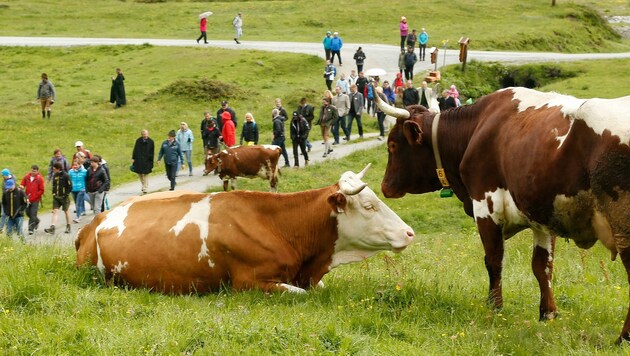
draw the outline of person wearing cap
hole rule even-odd
[[[420,34],[418,38],[419,46],[419,54],[420,60],[424,61],[425,59],[426,50],[429,37],[428,33],[426,32],[425,28],[422,28]]]
[[[41,104],[41,108],[42,118],[46,118],[46,115],[50,120],[52,104],[56,101],[56,93],[55,88],[52,82],[48,79],[48,75],[46,73],[42,73],[40,82],[38,88],[37,94],[37,98]]]
[[[76,150],[75,154],[73,156],[72,161],[79,159],[78,154],[79,152],[83,153],[83,158],[87,160],[87,164],[83,165],[87,170],[89,167],[89,161],[92,157],[92,156],[91,152],[84,147],[84,143],[81,141],[76,141],[74,147],[75,145]]]
[[[223,123],[221,119],[222,118],[222,114],[226,111],[230,113],[235,128],[238,127],[238,123],[235,111],[230,107],[229,106],[228,101],[225,100],[221,102],[221,108],[217,111],[216,115],[217,119],[217,126],[219,130],[219,132],[222,132],[223,127]]]
[[[400,46],[401,50],[405,50],[405,43],[408,33],[408,27],[407,20],[405,16],[402,16],[399,24],[400,36]]]
[[[55,162],[52,167],[53,171],[52,184],[52,209],[53,207],[51,226],[43,230],[47,233],[53,235],[55,234],[55,227],[58,217],[60,207],[64,211],[66,220],[66,226],[65,233],[70,233],[71,231],[70,218],[68,209],[69,209],[70,200],[69,196],[72,190],[72,184],[68,173],[64,170],[60,162]]]
[[[62,167],[62,170],[65,172],[69,171],[70,167],[70,166],[67,160],[63,154],[61,149],[60,148],[56,148],[53,153],[53,155],[49,163],[47,178],[47,182],[50,182],[53,176],[53,165],[56,163],[60,163]]]
[[[232,22],[233,26],[235,30],[235,36],[234,41],[235,39],[236,44],[240,44],[239,40],[242,35],[242,27],[243,23],[242,20],[242,14],[240,11],[235,17]]]
[[[159,164],[162,158],[164,157],[165,167],[167,177],[170,182],[170,191],[174,190],[176,183],[176,177],[177,167],[180,161],[184,159],[179,144],[175,141],[176,133],[173,129],[168,134],[167,139],[163,141],[158,156],[157,163]]]
[[[331,31],[327,31],[325,36],[322,41],[325,52],[325,54],[326,60],[330,60],[331,54],[331,49],[330,51],[331,45],[332,35]]]
[[[301,152],[304,157],[305,161],[305,166],[309,164],[309,158],[308,153],[306,147],[306,143],[310,129],[307,120],[303,117],[295,110],[292,115],[292,119],[290,125],[290,134],[292,142],[293,149],[294,163],[294,167],[299,167],[299,162],[298,147],[300,148]]]
[[[149,136],[148,130],[145,129],[141,130],[141,135],[135,142],[133,150],[131,163],[134,169],[134,171],[138,176],[141,183],[141,190],[142,194],[146,194],[148,191],[148,175],[152,172],[154,161],[155,148],[154,141]]]
[[[38,228],[40,221],[38,217],[38,212],[41,199],[45,191],[44,179],[42,175],[40,174],[38,165],[32,165],[31,171],[24,176],[20,184],[20,186],[25,192],[28,201],[28,205],[25,211],[27,216],[29,217],[28,234],[32,235]]]
[[[334,32],[331,41],[331,45],[330,49],[331,51],[331,55],[330,62],[334,64],[334,59],[336,54],[339,61],[339,65],[342,66],[342,60],[340,54],[341,49],[343,46],[343,42],[341,38],[338,33],[339,32]]]
[[[1,172],[3,180],[2,183],[2,190],[3,192],[6,188],[7,184],[10,180],[15,180],[14,176],[13,176],[8,168],[4,168]],[[2,232],[4,228],[4,227],[7,223],[8,218],[4,211],[3,212],[0,217],[0,232]]]
[[[222,123],[222,129],[220,138],[223,142],[228,148],[234,146],[236,143],[236,132],[234,124],[231,115],[228,111],[224,111],[221,115],[220,120]]]
[[[176,140],[179,145],[183,155],[187,163],[189,171],[189,176],[193,176],[192,155],[193,144],[194,138],[192,132],[188,127],[187,122],[180,122],[180,128],[176,134]],[[176,174],[178,174],[180,166],[181,166],[183,170],[184,163],[184,159],[183,158],[177,168]]]
[[[17,189],[15,180],[11,179],[6,182],[2,197],[2,204],[3,210],[7,217],[7,235],[10,236],[15,232],[23,241],[23,234],[22,230],[23,220],[23,215],[27,205],[27,200],[25,192],[21,189]]]

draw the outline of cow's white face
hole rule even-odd
[[[407,225],[400,217],[379,199],[376,195],[361,179],[369,166],[357,175],[351,172],[344,173],[339,181],[340,192],[345,198],[345,207],[339,207],[337,212],[338,230],[338,238],[331,268],[340,264],[353,262],[362,260],[382,250],[391,250],[395,252],[400,252],[412,242],[415,235],[412,228]]]

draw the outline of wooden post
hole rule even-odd
[[[468,47],[470,41],[469,38],[465,37],[461,37],[458,42],[460,45],[459,61],[462,63],[462,70],[464,73],[466,64]]]

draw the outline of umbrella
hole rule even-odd
[[[386,74],[386,72],[384,69],[380,68],[372,68],[365,71],[365,75],[370,76],[382,76]]]
[[[205,18],[213,14],[213,12],[209,11],[202,13],[198,15],[199,19]]]

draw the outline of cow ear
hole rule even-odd
[[[339,192],[336,192],[328,197],[327,201],[335,212],[339,213],[343,213],[345,208],[346,208],[347,202],[345,195]]]
[[[411,120],[406,120],[403,126],[403,133],[405,137],[410,145],[416,145],[414,144],[422,145],[422,136],[423,132],[421,128],[419,123]]]

